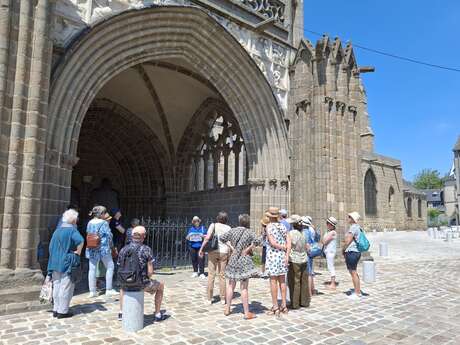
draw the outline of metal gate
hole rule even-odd
[[[181,218],[166,219],[141,218],[141,224],[147,229],[147,237],[144,243],[152,249],[155,260],[154,264],[155,268],[174,268],[178,267],[191,266],[191,262],[189,252],[189,248],[186,239],[187,230],[191,226],[190,219],[179,219]],[[202,224],[207,227],[212,221],[203,221]]]

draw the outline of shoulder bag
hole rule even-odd
[[[218,236],[215,232],[215,225],[214,223],[211,225],[213,228],[211,237],[203,248],[203,251],[208,252],[210,252],[218,249],[219,247]]]
[[[86,247],[89,249],[95,249],[99,248],[101,242],[101,238],[99,234],[99,230],[100,230],[102,226],[104,221],[103,221],[97,230],[96,233],[88,233],[86,236]]]

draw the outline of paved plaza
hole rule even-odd
[[[170,315],[169,319],[159,324],[152,322],[153,307],[146,295],[145,319],[146,327],[136,334],[125,334],[121,328],[121,322],[117,321],[118,303],[113,299],[107,300],[103,297],[93,300],[86,299],[86,293],[73,298],[73,311],[76,315],[69,319],[54,320],[49,311],[44,310],[0,317],[0,344],[76,344],[93,345],[106,343],[117,344],[327,344],[367,344],[372,345],[407,344],[460,344],[460,240],[456,239],[453,243],[428,238],[426,232],[369,233],[372,244],[372,254],[376,260],[377,282],[363,285],[363,290],[369,295],[358,301],[350,301],[344,293],[351,287],[351,282],[343,266],[338,269],[339,288],[336,293],[327,292],[322,283],[329,277],[323,268],[318,268],[317,285],[323,294],[314,297],[310,308],[291,312],[277,319],[264,313],[271,307],[267,280],[253,279],[250,283],[250,297],[252,309],[259,315],[256,319],[248,321],[242,319],[240,298],[235,299],[231,316],[225,317],[220,302],[210,306],[205,304],[204,298],[206,281],[190,278],[190,272],[164,272],[160,277],[166,281],[166,293],[164,305]],[[378,257],[378,244],[381,240],[389,243],[389,258]]]

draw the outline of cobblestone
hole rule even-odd
[[[325,270],[317,269],[316,285],[324,294],[313,297],[310,308],[293,311],[277,319],[264,313],[271,307],[267,280],[253,279],[250,284],[251,309],[258,315],[256,319],[248,321],[243,320],[240,298],[234,299],[234,310],[231,316],[225,318],[221,304],[205,305],[205,281],[189,278],[189,272],[180,272],[159,274],[158,278],[166,281],[165,301],[164,305],[170,316],[166,321],[157,324],[152,322],[153,305],[149,295],[145,300],[146,327],[136,334],[125,334],[121,328],[121,322],[117,321],[118,301],[101,297],[94,301],[88,300],[85,294],[74,297],[72,310],[76,315],[69,319],[53,319],[49,311],[38,311],[0,317],[0,344],[115,344],[201,344],[210,345],[233,344],[302,344],[311,345],[322,344],[339,345],[440,344],[460,344],[458,321],[460,317],[460,282],[459,278],[460,240],[450,243],[430,239],[424,232],[369,233],[377,270],[377,282],[370,284],[363,283],[363,290],[370,295],[357,302],[349,300],[344,293],[351,288],[351,281],[344,267],[339,267],[337,273],[340,284],[337,292],[331,292],[324,288],[322,283],[329,278]],[[378,244],[382,241],[389,242],[390,256],[384,258],[378,257]]]

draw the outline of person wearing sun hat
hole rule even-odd
[[[345,237],[343,249],[343,255],[344,255],[347,268],[351,276],[354,288],[354,292],[350,295],[350,299],[356,300],[361,297],[360,283],[360,279],[357,270],[357,266],[361,256],[361,254],[358,249],[356,243],[360,234],[361,228],[358,222],[361,218],[358,212],[352,212],[348,214],[348,223],[351,225]]]
[[[320,235],[319,237],[312,223],[312,217],[308,216],[301,217],[302,223],[304,227],[303,233],[306,239],[308,248],[308,259],[307,264],[308,280],[308,284],[310,291],[311,296],[318,294],[318,292],[315,288],[314,279],[314,258],[321,255],[321,249],[319,245]]]
[[[207,231],[205,227],[201,223],[201,219],[197,216],[192,217],[192,224],[189,228],[187,232],[186,238],[189,248],[190,255],[192,263],[193,271],[192,278],[199,277],[202,279],[206,279],[204,272],[204,258],[199,256],[199,251],[202,245],[203,239],[206,235]]]
[[[268,241],[266,265],[266,270],[270,278],[270,288],[273,306],[272,307],[268,314],[273,315],[279,315],[280,312],[284,313],[288,312],[286,301],[287,288],[286,285],[286,275],[289,262],[290,248],[291,245],[288,231],[284,225],[279,222],[279,209],[276,207],[270,207],[265,214],[270,219],[270,223],[266,227]],[[281,291],[281,308],[278,303],[278,286]]]
[[[333,217],[329,217],[326,221],[327,228],[327,232],[323,239],[323,251],[325,255],[326,259],[327,267],[331,277],[331,280],[329,286],[330,289],[335,290],[336,288],[336,276],[334,262],[336,254],[336,248],[337,236],[336,227],[338,223],[337,219]]]
[[[310,297],[308,285],[307,264],[308,255],[307,252],[306,239],[303,233],[303,223],[301,217],[298,215],[291,215],[291,217],[286,220],[292,225],[292,230],[288,233],[291,240],[291,250],[289,259],[288,278],[288,283],[290,295],[290,309],[298,309],[301,307],[309,307],[310,303]]]

